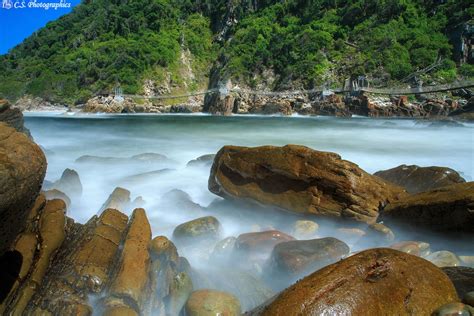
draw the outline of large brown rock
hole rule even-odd
[[[208,185],[210,191],[225,198],[232,199],[248,200],[264,205],[298,213],[350,218],[370,223],[374,223],[378,216],[379,209],[387,203],[398,199],[406,194],[402,188],[386,183],[381,179],[365,172],[355,164],[345,160],[335,153],[315,151],[307,147],[294,145],[287,145],[283,147],[267,146],[250,148],[248,147],[226,146],[221,149],[216,156],[212,167]]]
[[[24,134],[19,132],[3,123],[0,123],[0,234],[0,256],[13,241],[24,225],[30,208],[33,204],[40,191],[47,166],[46,159],[41,149]]]
[[[252,311],[248,315],[270,315],[274,316],[309,315],[336,315],[340,314],[355,315],[430,315],[439,306],[458,300],[455,288],[447,276],[438,268],[424,259],[391,249],[379,248],[364,251],[339,262],[326,267],[310,275],[282,292],[270,302]]]
[[[241,308],[238,299],[228,293],[214,290],[202,289],[192,293],[185,306],[186,315],[191,316],[212,316],[216,315],[227,316],[237,316],[241,314]]]
[[[403,187],[410,193],[418,193],[458,183],[462,183],[466,181],[454,170],[449,168],[432,166],[433,167],[420,167],[416,165],[401,165],[391,169],[376,172],[374,175],[395,184]]]
[[[474,212],[472,211],[474,207],[474,182],[461,183],[436,189],[426,192],[420,193],[407,197],[402,200],[392,203],[383,210],[382,217],[388,220],[397,220],[412,226],[416,228],[421,227],[427,227],[434,230],[443,231],[474,232]]]

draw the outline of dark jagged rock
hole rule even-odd
[[[342,313],[353,315],[430,315],[438,307],[444,304],[454,302],[458,300],[455,289],[448,277],[438,268],[424,259],[391,249],[380,248],[367,250],[324,268],[303,279],[285,290],[268,302],[248,313],[247,315],[270,315],[274,316],[293,315],[332,315]]]
[[[210,191],[225,198],[249,201],[297,213],[322,215],[336,217],[351,218],[361,221],[372,223],[377,219],[380,208],[391,201],[395,201],[406,194],[402,188],[387,183],[377,177],[370,175],[351,162],[342,160],[340,156],[334,153],[316,151],[303,146],[289,145],[283,147],[267,146],[248,148],[250,147],[225,146],[217,154],[212,167],[208,185]]]
[[[32,138],[30,132],[24,125],[24,120],[23,115],[20,109],[16,108],[12,108],[9,102],[4,99],[0,99],[0,122],[2,122],[17,130],[17,131],[26,134],[30,139]]]
[[[273,102],[265,103],[263,106],[259,107],[251,108],[253,109],[249,113],[256,114],[267,114],[265,115],[278,114],[285,115],[287,116],[292,114],[293,110],[291,105],[289,101],[283,102],[285,101],[282,101],[278,102]]]
[[[421,167],[414,165],[401,165],[391,169],[376,172],[373,174],[385,180],[405,188],[410,193],[418,193],[458,183],[464,183],[465,181],[459,174],[459,173],[452,169],[444,167]]]
[[[53,188],[65,193],[69,197],[76,201],[80,200],[82,194],[82,190],[83,190],[81,181],[79,175],[75,170],[69,169],[65,169],[62,174],[59,180],[58,180],[51,185],[52,190]]]
[[[0,225],[0,256],[6,251],[23,227],[28,213],[40,191],[44,178],[47,164],[45,156],[39,147],[35,144],[24,134],[17,131],[13,128],[8,126],[4,123],[0,123],[0,218],[2,219]]]
[[[474,302],[474,300],[472,300],[474,292],[474,268],[458,266],[459,267],[443,267],[442,269],[448,276],[454,285],[458,294],[460,298],[468,304],[472,305]],[[471,300],[469,300],[468,293],[471,293]],[[465,299],[468,298],[468,301]]]
[[[426,227],[433,230],[440,231],[474,232],[474,212],[472,211],[474,204],[474,182],[456,184],[409,196],[399,201],[390,204],[382,211],[382,218],[392,221],[396,220],[413,228]]]

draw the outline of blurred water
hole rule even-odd
[[[354,162],[370,173],[404,164],[447,166],[459,171],[468,181],[474,178],[473,156],[474,144],[473,140],[474,124],[438,125],[433,127],[429,121],[357,118],[243,116],[221,117],[201,115],[80,115],[32,113],[26,115],[25,121],[34,138],[44,149],[48,160],[47,181],[57,180],[65,168],[75,169],[79,173],[83,186],[82,200],[73,202],[67,214],[77,221],[84,222],[97,213],[104,202],[117,185],[130,189],[133,198],[141,195],[146,202],[144,206],[152,226],[154,236],[165,235],[171,238],[173,229],[182,222],[210,214],[218,218],[222,225],[221,238],[271,228],[292,234],[292,224],[297,220],[296,215],[285,214],[269,215],[248,206],[228,206],[206,189],[211,165],[186,166],[189,161],[205,154],[215,153],[226,144],[245,146],[299,144],[308,146],[314,149],[339,153],[343,158]],[[213,276],[213,287],[231,292],[239,297],[245,308],[249,309],[261,303],[271,295],[257,280],[269,278],[265,274],[265,260],[256,264],[240,258],[236,261],[232,256],[217,259],[211,254],[215,243],[177,247],[179,253],[189,259],[192,267],[200,270],[203,275]],[[433,248],[440,249],[462,248],[463,254],[474,255],[472,240],[462,240],[456,235],[450,243],[445,237],[423,232],[416,236],[406,234],[404,230],[395,229],[398,240],[414,238],[429,238]],[[159,153],[167,156],[169,160],[147,163],[118,160],[101,163],[76,163],[76,159],[84,155],[124,158],[145,153]],[[337,233],[338,224],[317,218],[320,228],[316,237],[332,236],[344,240],[353,251],[375,246]],[[204,207],[211,205],[205,210],[182,202],[178,195],[166,198],[166,193],[174,189],[183,190],[191,196],[192,200]],[[139,181],[124,181],[125,177],[159,170],[165,170],[140,177]],[[200,282],[195,287],[210,287],[208,283]],[[266,295],[253,295],[257,288]],[[286,280],[285,287],[295,280]]]
[[[291,117],[241,116],[223,117],[199,115],[72,115],[39,113],[26,115],[25,121],[35,140],[45,149],[48,161],[47,180],[56,180],[65,168],[73,168],[79,172],[84,187],[83,202],[80,209],[71,209],[69,215],[82,222],[97,212],[115,186],[114,181],[122,177],[168,167],[176,170],[159,176],[157,182],[141,184],[142,191],[132,191],[132,196],[142,195],[149,204],[171,189],[181,189],[190,194],[194,201],[206,206],[215,198],[206,188],[210,168],[185,168],[187,162],[201,155],[215,153],[224,145],[228,144],[245,146],[299,144],[319,150],[336,152],[346,159],[354,162],[370,173],[402,164],[416,164],[422,166],[447,166],[459,171],[468,181],[474,178],[473,156],[474,152],[474,124],[464,123],[460,126],[431,127],[428,121],[356,118],[346,119],[327,117]],[[75,163],[76,159],[83,155],[126,157],[148,152],[164,154],[174,162],[162,166],[146,165],[93,166]]]

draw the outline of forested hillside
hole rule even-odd
[[[258,86],[276,90],[297,87],[307,88],[325,83],[340,83],[345,77],[366,74],[379,84],[396,81],[439,60],[441,64],[424,79],[440,82],[451,81],[460,76],[473,76],[473,66],[468,64],[458,67],[453,60],[453,46],[449,39],[451,33],[457,26],[470,20],[474,14],[474,7],[469,0],[436,1],[432,0],[296,0],[278,1],[264,0],[202,1],[180,0],[88,0],[76,7],[73,12],[47,25],[0,58],[0,97],[15,99],[25,94],[43,97],[48,100],[72,104],[83,102],[93,95],[102,91],[110,91],[119,84],[126,93],[163,93],[190,91],[207,88],[212,66],[225,79],[252,87]]]

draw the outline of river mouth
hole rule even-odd
[[[318,150],[335,152],[370,173],[404,164],[424,166],[444,166],[457,170],[468,182],[474,179],[473,154],[474,123],[463,123],[443,125],[424,120],[316,117],[219,116],[199,115],[74,115],[35,113],[27,113],[25,117],[25,124],[30,130],[34,139],[43,149],[47,157],[48,165],[46,180],[55,182],[66,168],[78,171],[83,187],[82,199],[72,203],[67,215],[82,224],[98,213],[102,205],[113,190],[119,186],[130,190],[132,200],[141,195],[153,232],[153,236],[164,235],[171,239],[177,225],[204,215],[214,215],[222,224],[221,239],[257,230],[276,229],[291,234],[289,223],[296,221],[298,216],[282,213],[269,215],[252,206],[242,207],[223,205],[222,199],[209,192],[208,183],[211,161],[187,164],[201,155],[214,154],[224,145],[249,146],[299,144]],[[178,248],[180,255],[188,259],[192,267],[207,271],[208,275],[229,268],[229,263],[218,263],[207,258],[214,245],[202,245],[202,248]],[[437,250],[455,246],[463,251],[462,255],[474,255],[470,241],[441,239],[436,236],[430,236],[429,240],[439,240],[438,245],[432,245]],[[334,233],[334,223],[325,219],[316,219],[320,226],[317,237],[341,237]],[[191,200],[204,210],[204,214],[180,202],[181,194],[169,194],[173,190],[181,190],[190,196]],[[146,153],[162,154],[167,158],[152,161],[130,160],[130,157]],[[376,244],[357,245],[346,237],[346,242],[356,251]],[[78,159],[86,155],[112,158],[104,161]],[[424,236],[419,232],[406,238]],[[209,268],[209,262],[214,262],[217,266]],[[131,209],[122,210],[130,215]]]

